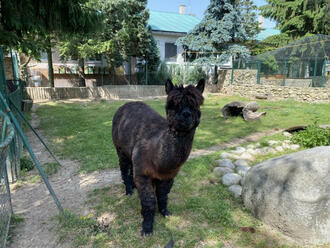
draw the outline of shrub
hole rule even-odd
[[[20,158],[20,169],[23,171],[29,171],[33,170],[34,166],[34,164],[30,158],[26,156],[24,156]]]
[[[313,124],[308,126],[305,130],[298,132],[294,133],[294,134],[291,139],[291,141],[304,147],[308,148],[312,148],[318,146],[329,146],[330,144],[330,130],[329,128],[327,129],[319,127],[316,122]]]

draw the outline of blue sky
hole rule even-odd
[[[209,3],[209,0],[148,0],[148,7],[150,10],[165,11],[174,12],[178,12],[179,10],[179,5],[183,4],[187,6],[187,11],[189,14],[189,12],[196,15],[200,20],[203,16],[203,14],[207,7]],[[275,26],[275,23],[270,21],[270,20],[265,19],[265,28],[270,28]],[[263,0],[254,0],[254,2],[257,6],[261,6],[267,3]]]

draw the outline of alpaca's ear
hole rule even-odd
[[[203,93],[205,85],[205,80],[203,77],[198,83],[196,87],[201,93]]]
[[[165,89],[167,94],[171,93],[169,92],[173,90],[174,86],[171,80],[172,79],[168,79],[165,84]]]

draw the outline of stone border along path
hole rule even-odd
[[[18,225],[14,232],[15,234],[12,241],[7,248],[54,248],[59,247],[57,234],[52,229],[56,228],[57,222],[53,217],[57,215],[58,211],[46,187],[42,181],[35,183],[26,182],[21,186],[11,185],[14,213],[24,217],[24,222]],[[80,215],[88,215],[90,210],[85,204],[87,199],[87,195],[95,189],[121,183],[120,171],[118,169],[106,170],[85,174],[78,173],[80,167],[78,162],[67,159],[60,159],[63,166],[56,174],[49,177],[50,182],[63,207]],[[195,151],[191,153],[189,159],[195,158],[217,152],[227,148],[231,148],[247,142],[254,142],[263,137],[283,132],[277,129],[268,131],[255,133],[243,138],[237,138],[225,143],[200,150]],[[26,134],[31,146],[37,157],[42,164],[50,162],[54,162],[46,150],[30,129]],[[31,121],[32,126],[37,129],[40,123],[40,119],[36,112],[39,105],[35,103],[32,108]],[[60,243],[60,248],[71,248],[71,243]],[[33,173],[38,174],[35,170]]]
[[[8,244],[8,248],[68,248],[72,247],[71,242],[58,244],[58,237],[53,229],[57,226],[57,220],[53,217],[58,214],[58,210],[44,183],[41,180],[36,183],[25,182],[22,186],[11,185],[12,200],[14,213],[24,217],[24,222],[18,225],[14,232],[14,236],[11,243]],[[87,195],[95,189],[121,183],[121,179],[119,170],[105,170],[88,174],[84,174],[78,173],[80,167],[78,162],[67,159],[59,159],[63,166],[57,173],[49,177],[50,182],[63,207],[79,215],[87,215],[90,213],[88,208],[85,204],[87,199]],[[41,164],[54,161],[31,130],[26,133],[26,134],[32,148]],[[34,104],[32,111],[32,124],[36,129],[41,121],[36,113],[38,106]],[[38,174],[35,170],[32,173]]]
[[[225,149],[232,148],[245,143],[250,142],[255,142],[262,138],[266,136],[271,136],[283,132],[283,130],[278,129],[274,129],[272,130],[267,130],[263,132],[257,132],[242,138],[235,138],[227,142],[207,148],[194,151],[190,153],[189,159],[196,158],[204,155],[208,155]]]
[[[249,162],[253,162],[255,160],[255,156],[260,155],[274,154],[280,152],[287,150],[294,152],[301,147],[297,144],[292,144],[291,140],[277,141],[273,140],[269,140],[266,147],[261,147],[260,144],[261,143],[251,144],[246,147],[247,148],[238,146],[235,150],[230,151],[221,153],[220,158],[222,159],[216,160],[218,167],[213,168],[213,172],[216,177],[221,180],[216,181],[221,181],[223,185],[227,186],[230,191],[234,193],[235,197],[240,197],[242,193],[242,187],[244,183],[244,177],[251,167],[249,166]],[[283,133],[283,135],[288,137],[288,133]]]

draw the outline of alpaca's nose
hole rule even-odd
[[[193,115],[191,113],[188,109],[184,109],[182,113],[183,117],[185,118],[189,118]]]

